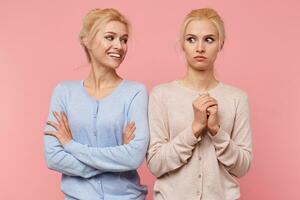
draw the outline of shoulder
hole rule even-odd
[[[121,94],[119,97],[118,101],[120,100],[120,96],[122,96],[122,98],[126,106],[130,107],[133,105],[133,101],[135,106],[136,105],[143,106],[141,105],[147,106],[148,102],[148,95],[146,86],[142,83],[134,81],[128,80],[124,80],[122,87],[122,90],[120,90]]]
[[[231,85],[223,83],[222,84],[219,91],[221,91],[220,92],[222,99],[229,100],[231,103],[232,101],[237,108],[240,105],[247,105],[248,103],[248,94],[242,89],[236,86]]]
[[[221,88],[223,92],[235,98],[248,98],[248,94],[245,91],[238,87],[231,85],[223,83],[222,82],[222,86]]]
[[[81,83],[83,81],[79,80],[64,80],[60,82],[56,85],[56,87],[60,87],[63,88],[68,89],[76,87],[78,87]]]
[[[138,93],[142,92],[143,93],[147,93],[147,87],[142,83],[135,81],[128,80],[124,80],[123,85],[124,83],[124,87],[123,87],[126,91],[127,94],[132,93],[130,94],[134,93]]]
[[[80,85],[81,81],[79,80],[64,80],[59,82],[55,85],[55,86],[52,93],[53,93],[54,96],[61,96],[59,97],[65,96],[69,94],[71,90],[78,89]]]
[[[177,88],[176,87],[174,83],[174,81],[172,81],[170,82],[162,83],[155,86],[151,91],[151,92],[150,96],[160,96],[160,97],[165,94],[169,93],[173,90]]]

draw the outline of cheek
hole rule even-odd
[[[188,58],[193,57],[194,49],[192,45],[183,45],[183,49],[182,47],[184,53],[185,53],[186,58]]]
[[[216,46],[212,46],[209,51],[209,57],[214,60],[217,56],[219,51],[217,44]]]
[[[123,44],[123,50],[125,54],[126,54],[126,53],[128,49],[128,47],[126,43],[124,46]]]
[[[97,46],[95,46],[95,48],[93,50],[94,54],[97,54],[99,56],[103,56],[104,53],[105,55],[107,48],[108,50],[108,47],[105,43],[101,42],[100,43],[99,42]]]

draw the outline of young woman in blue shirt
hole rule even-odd
[[[84,49],[91,67],[89,75],[86,79],[77,81],[63,81],[56,86],[52,95],[44,139],[44,149],[47,167],[62,174],[61,189],[67,199],[97,200],[101,199],[118,200],[125,200],[129,199],[144,200],[148,189],[140,184],[139,176],[136,170],[142,163],[148,146],[149,136],[147,113],[148,97],[146,89],[144,85],[136,82],[123,79],[117,74],[116,70],[120,65],[125,57],[127,50],[128,31],[129,25],[127,19],[115,9],[95,9],[86,14],[80,34],[80,41]]]

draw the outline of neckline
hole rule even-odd
[[[223,85],[223,84],[220,80],[216,86],[204,92],[202,92],[195,90],[192,89],[182,85],[182,84],[179,83],[179,80],[176,80],[172,82],[174,83],[179,87],[189,92],[191,92],[195,94],[209,93],[213,92]]]
[[[82,80],[84,79],[80,80],[80,86],[83,91],[83,92],[87,97],[93,101],[98,102],[99,102],[103,101],[112,97],[120,90],[127,80],[125,79],[122,80],[110,94],[102,98],[98,99],[97,99],[89,94],[85,88],[84,85],[84,80]]]

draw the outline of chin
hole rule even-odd
[[[196,71],[206,71],[210,69],[208,65],[206,64],[200,64],[202,65],[197,64],[195,65],[190,65],[192,69],[194,69]]]
[[[117,69],[120,65],[122,62],[108,62],[107,64],[106,62],[106,67],[110,69]]]
[[[119,68],[120,65],[108,65],[107,67],[110,69],[114,70],[118,68]]]

